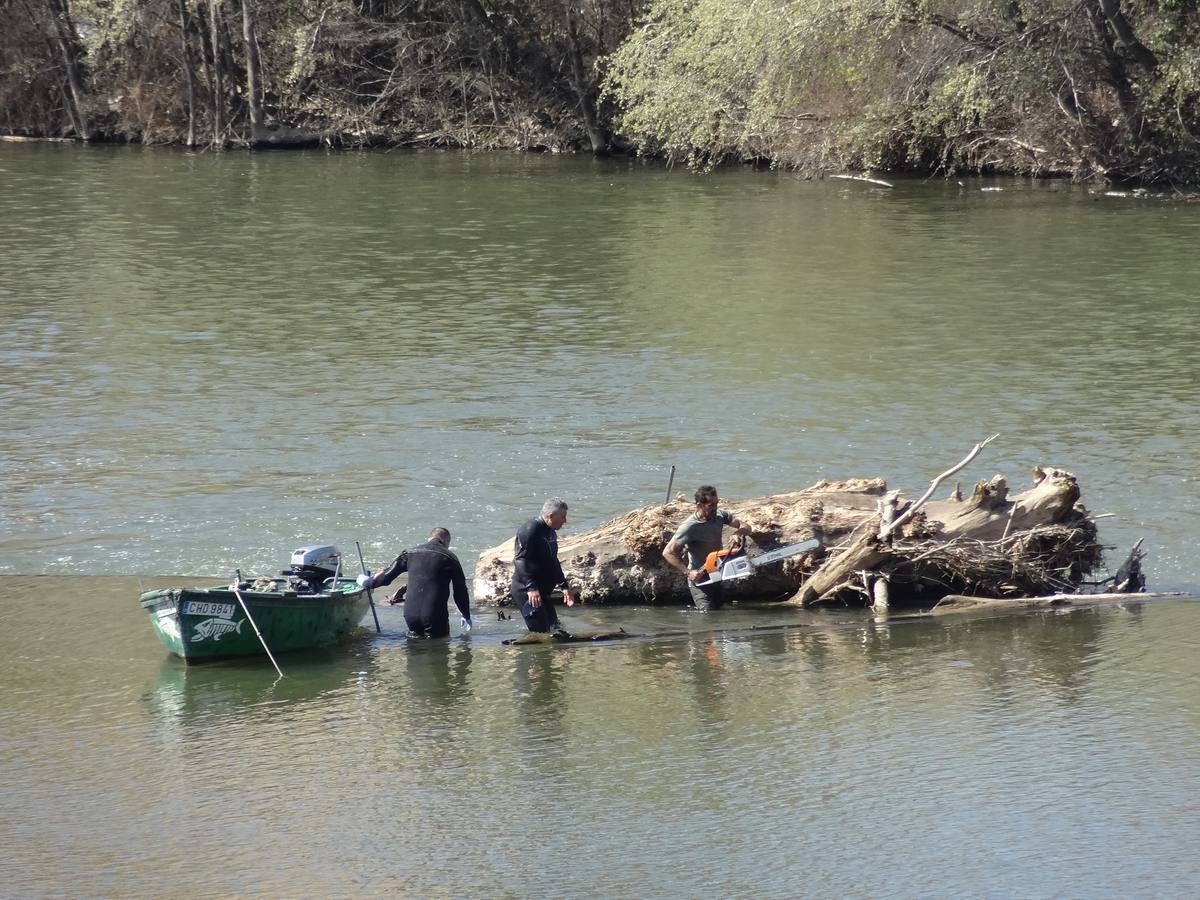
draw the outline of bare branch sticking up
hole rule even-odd
[[[976,444],[963,460],[954,466],[936,477],[924,494],[901,515],[889,523],[881,527],[879,533],[879,540],[885,540],[916,513],[929,499],[942,481],[963,468],[977,456],[985,446],[1000,435],[994,433],[992,436]]]

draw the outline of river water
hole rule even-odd
[[[737,608],[708,619],[674,609],[584,609],[567,614],[580,626],[622,625],[642,637],[604,647],[505,648],[519,628],[486,612],[470,638],[408,646],[397,609],[383,609],[384,634],[335,652],[286,656],[282,681],[263,663],[184,668],[166,657],[134,601],[139,590],[195,577],[275,571],[301,543],[361,544],[374,567],[444,523],[467,567],[555,493],[572,504],[568,533],[664,496],[672,464],[678,490],[709,480],[736,499],[803,487],[820,479],[881,475],[913,497],[983,436],[1001,435],[961,477],[965,488],[1000,471],[1019,490],[1035,463],[1073,470],[1114,558],[1144,536],[1151,589],[1197,592],[1196,372],[1199,208],[1024,181],[898,181],[894,189],[735,170],[704,177],[624,161],[422,153],[214,155],[151,149],[0,145],[0,655],[0,878],[14,895],[191,894],[1066,896],[1195,895],[1199,702],[1195,603],[1183,600],[1020,615],[873,622],[861,616]]]

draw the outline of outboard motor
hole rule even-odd
[[[299,548],[293,552],[290,563],[291,568],[280,574],[296,577],[304,581],[312,592],[320,592],[326,580],[333,577],[340,569],[340,554],[336,546],[311,546]]]

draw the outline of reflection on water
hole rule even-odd
[[[1088,667],[1098,662],[1097,649],[1103,617],[1110,614],[1108,610],[1086,608],[1048,610],[1024,616],[980,619],[964,625],[977,640],[974,654],[967,661],[973,673],[1001,693],[1013,681],[1031,678],[1059,692],[1062,699],[1070,699],[1074,688]],[[865,627],[862,633],[862,643],[871,677],[892,678],[903,676],[905,663],[913,654],[941,650],[947,637],[937,631],[912,627],[912,619],[892,623],[882,620]],[[1135,600],[1118,608],[1128,613],[1135,624],[1139,615],[1140,604]]]
[[[452,716],[471,700],[470,670],[473,657],[470,648],[462,642],[439,639],[420,639],[410,638],[404,652],[407,676],[402,702],[413,715],[426,715],[446,718]]]
[[[517,723],[514,775],[527,784],[538,785],[556,772],[544,770],[547,760],[556,758],[567,750],[563,740],[569,704],[565,683],[570,674],[576,651],[570,648],[530,647],[514,651],[511,665],[513,697],[516,703]]]
[[[873,621],[866,613],[810,614],[733,609],[708,617],[661,609],[571,611],[600,628],[619,620],[638,638],[608,644],[505,647],[506,623],[481,622],[469,638],[408,640],[396,609],[382,609],[383,636],[367,632],[341,649],[283,655],[284,679],[264,661],[186,667],[166,656],[135,600],[139,585],[130,578],[5,578],[0,622],[0,772],[9,800],[0,823],[0,878],[14,895],[149,895],[178,890],[204,895],[380,894],[538,896],[852,895],[1191,896],[1200,886],[1189,843],[1200,821],[1193,750],[1200,738],[1200,670],[1194,602],[1138,602],[1100,608]],[[47,624],[51,608],[87,622],[72,644]]]
[[[263,659],[237,660],[190,666],[170,655],[164,659],[145,699],[164,723],[199,727],[219,727],[223,721],[232,720],[248,715],[270,717],[277,709],[288,708],[290,713],[308,703],[320,704],[329,696],[349,691],[371,678],[375,663],[369,648],[370,638],[364,636],[338,646],[285,654],[279,657],[286,676],[281,679]]]

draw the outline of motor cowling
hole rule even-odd
[[[293,551],[290,562],[290,570],[281,574],[295,576],[306,582],[312,590],[319,591],[326,580],[333,577],[340,569],[340,553],[336,547],[331,545],[315,545],[300,548]]]

